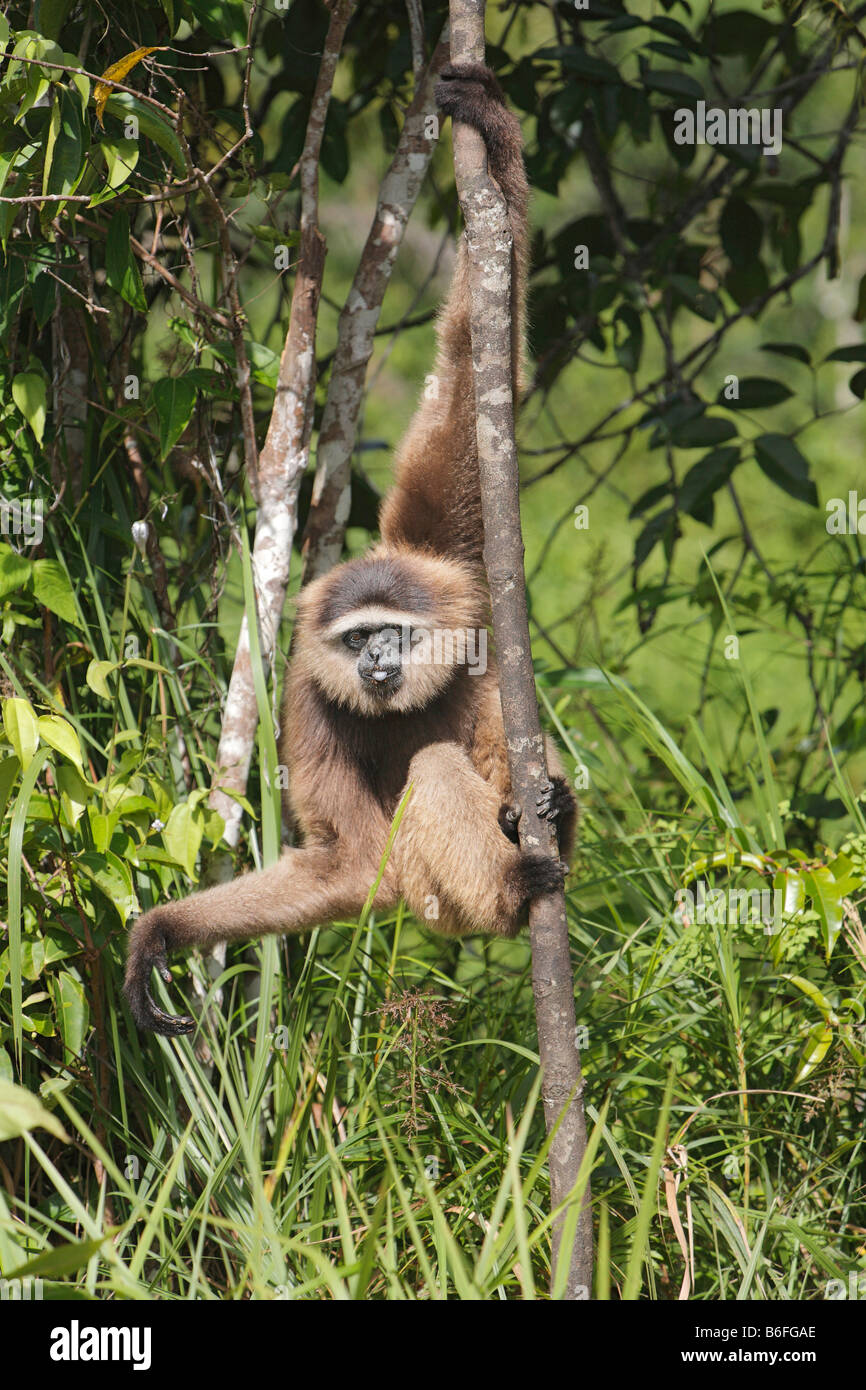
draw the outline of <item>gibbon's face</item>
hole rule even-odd
[[[446,689],[460,667],[478,660],[479,604],[475,581],[461,565],[427,556],[375,551],[371,557],[348,562],[309,586],[301,597],[296,652],[308,675],[330,701],[363,716],[376,717],[388,713],[423,709]]]

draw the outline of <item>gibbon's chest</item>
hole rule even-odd
[[[410,763],[415,754],[437,742],[456,742],[469,751],[474,737],[479,711],[480,683],[470,684],[468,678],[456,681],[443,697],[424,709],[364,718],[331,706],[320,705],[305,734],[297,728],[292,750],[295,772],[315,761],[319,796],[338,820],[348,799],[392,816],[408,780]]]

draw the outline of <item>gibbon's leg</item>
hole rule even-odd
[[[532,899],[562,886],[563,864],[543,854],[520,852],[502,834],[498,822],[499,792],[476,773],[469,758],[457,744],[444,742],[427,746],[411,759],[407,781],[414,786],[392,851],[403,894],[415,913],[437,930],[425,909],[430,894],[442,898],[445,908],[437,929],[462,933],[478,932],[514,936]]]
[[[277,863],[262,872],[245,874],[231,882],[207,889],[186,899],[156,907],[141,916],[130,934],[124,991],[137,1026],[169,1036],[192,1032],[196,1025],[194,1018],[168,1015],[155,1004],[150,991],[151,972],[156,967],[165,983],[172,982],[166,958],[169,950],[193,946],[206,949],[219,942],[301,931],[340,917],[358,915],[378,872],[378,860],[363,861],[338,844],[285,850]],[[376,906],[390,906],[397,900],[392,873],[387,873],[376,895]]]

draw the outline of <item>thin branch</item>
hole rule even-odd
[[[500,692],[513,794],[524,810],[519,823],[521,847],[557,857],[553,828],[536,812],[536,798],[549,782],[533,675],[523,561],[517,453],[514,434],[512,314],[511,309],[512,231],[504,199],[488,174],[484,141],[472,128],[456,123],[453,134],[456,181],[466,227],[471,305],[471,330],[484,536],[484,559],[490,590],[494,637],[500,663]],[[542,1095],[546,1127],[552,1136],[549,1154],[551,1206],[558,1213],[553,1224],[552,1287],[561,1283],[566,1300],[589,1298],[592,1273],[592,1229],[588,1181],[581,1196],[575,1238],[570,1251],[562,1247],[567,1208],[576,1200],[576,1185],[586,1145],[582,1078],[576,1040],[574,990],[564,892],[539,897],[530,907],[533,985],[542,1076]],[[451,0],[452,61],[484,61],[484,0]]]

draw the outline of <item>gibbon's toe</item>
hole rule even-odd
[[[166,957],[166,935],[158,920],[150,921],[143,918],[134,927],[129,946],[124,992],[135,1022],[139,1029],[154,1032],[164,1036],[178,1036],[191,1033],[197,1024],[191,1016],[171,1016],[157,1005],[151,993],[150,982],[152,971],[156,969],[166,985],[173,981]]]
[[[518,825],[523,810],[518,803],[512,804],[505,803],[499,809],[498,818],[500,829],[513,844],[519,844]]]

